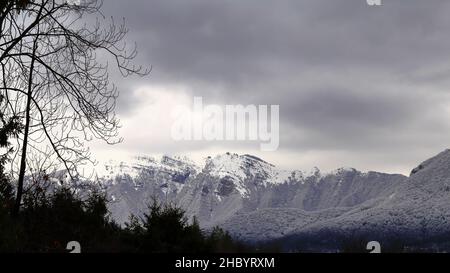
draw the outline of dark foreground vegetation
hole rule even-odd
[[[130,221],[125,227],[121,227],[108,217],[107,204],[104,195],[94,191],[84,198],[80,197],[71,189],[67,187],[61,187],[52,191],[45,190],[35,187],[25,193],[21,210],[19,216],[14,216],[11,212],[14,205],[14,188],[1,171],[0,176],[0,252],[23,252],[28,253],[69,252],[66,248],[68,241],[78,241],[81,245],[81,252],[129,252],[133,253],[150,252],[171,252],[204,253],[253,251],[235,241],[225,232],[219,228],[207,233],[201,230],[196,221],[188,221],[181,209],[168,205],[162,205],[155,202],[149,205],[148,213],[141,218],[131,217]]]

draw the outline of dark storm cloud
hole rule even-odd
[[[414,145],[436,150],[445,147],[450,140],[447,111],[450,69],[450,2],[445,0],[421,1],[384,0],[381,8],[367,6],[365,0],[294,0],[290,1],[248,0],[237,1],[225,0],[107,0],[104,14],[126,18],[130,32],[129,39],[137,41],[140,50],[139,63],[153,65],[153,72],[147,80],[149,84],[179,84],[191,87],[195,95],[201,95],[212,103],[281,104],[282,147],[293,150],[324,149],[355,149],[360,153],[364,148],[391,151],[394,145],[397,152]],[[140,100],[132,96],[132,88],[128,88],[129,94],[119,102],[124,114]],[[445,137],[436,143],[436,132]],[[304,137],[294,137],[297,133]]]
[[[155,1],[132,0],[134,1],[107,1],[108,13],[126,17],[132,33],[131,37],[138,41],[141,49],[141,58],[145,58],[155,66],[154,74],[158,77],[182,81],[191,80],[223,83],[228,85],[259,80],[270,80],[270,76],[277,72],[288,78],[318,65],[335,69],[339,67],[357,69],[361,66],[388,70],[400,73],[405,73],[433,62],[440,61],[443,54],[447,55],[449,41],[442,37],[450,23],[446,11],[450,5],[445,1],[433,1],[433,4],[421,1],[386,1],[385,7],[377,9],[368,7],[363,0],[334,1],[330,0],[288,1],[257,1],[253,0],[237,1],[208,1],[185,0]]]

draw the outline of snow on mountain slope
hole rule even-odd
[[[263,209],[282,208],[294,208],[309,212],[338,208],[354,207],[374,198],[391,195],[394,189],[405,180],[405,176],[384,174],[372,172],[362,173],[352,168],[344,168],[328,173],[322,174],[319,169],[315,168],[309,172],[280,170],[276,166],[254,156],[227,153],[206,159],[203,166],[198,166],[187,158],[163,156],[159,159],[148,157],[137,157],[127,162],[108,162],[99,178],[106,189],[111,202],[110,207],[113,217],[120,223],[127,221],[130,213],[140,215],[146,209],[146,205],[154,198],[164,202],[172,202],[183,208],[189,217],[196,216],[203,226],[220,225],[236,215],[243,215]]]
[[[309,178],[304,172],[298,171],[287,171],[278,169],[274,165],[254,156],[248,155],[226,154],[206,159],[205,166],[200,174],[182,189],[177,199],[177,204],[186,209],[188,216],[196,216],[202,225],[206,225],[219,224],[239,212],[250,212],[259,208],[272,207],[278,207],[271,202],[278,189],[283,189],[278,193],[287,197],[296,192],[299,185],[305,184],[311,176],[316,179],[321,176],[317,168],[313,170]],[[286,207],[291,202],[287,202]]]
[[[446,237],[450,232],[450,150],[447,150],[422,163],[411,172],[411,176],[403,183],[399,184],[391,194],[383,196],[373,203],[367,206],[358,206],[347,212],[337,217],[320,221],[306,227],[300,227],[292,231],[288,240],[292,242],[293,238],[321,237],[325,234],[340,234],[340,236],[363,236],[373,240],[381,240],[388,238],[392,240],[405,240],[414,243],[431,241]]]
[[[185,158],[164,156],[159,159],[140,156],[133,159],[127,162],[114,162],[110,161],[99,166],[98,179],[106,190],[110,203],[109,208],[114,219],[120,223],[126,222],[131,214],[139,215],[146,210],[147,205],[154,199],[162,201],[173,201],[186,183],[191,179],[196,176],[200,169],[192,162]]]
[[[98,177],[103,180],[108,180],[113,179],[118,176],[122,176],[126,175],[135,178],[142,172],[146,170],[159,169],[169,172],[174,172],[194,170],[198,172],[200,169],[194,162],[184,157],[171,157],[164,155],[159,159],[146,156],[137,156],[125,161],[115,161],[111,160],[99,165],[95,170]]]
[[[264,239],[275,238],[315,223],[319,223],[329,219],[333,219],[356,208],[372,207],[392,195],[395,190],[406,181],[406,177],[399,175],[392,175],[373,172],[361,173],[354,169],[340,169],[325,175],[320,175],[316,172],[313,176],[304,178],[300,181],[269,185],[262,191],[256,193],[257,197],[249,198],[244,201],[240,210],[231,217],[215,223],[230,231],[230,233],[242,239],[250,240]],[[293,223],[286,223],[284,213],[293,212],[289,209],[294,209],[300,217]],[[320,213],[332,210],[336,214],[328,214]],[[272,219],[268,221],[266,215],[271,215]],[[271,230],[270,235],[266,232]]]
[[[273,165],[261,159],[254,156],[233,154],[228,153],[226,154],[217,156],[213,158],[207,158],[203,172],[207,173],[211,176],[221,179],[226,178],[233,182],[234,189],[245,198],[250,194],[247,181],[252,180],[262,186],[285,183],[293,179],[298,180],[303,180],[304,174],[300,171],[292,171],[280,170]]]
[[[264,208],[248,213],[235,215],[229,218],[219,225],[234,237],[247,242],[267,241],[279,238],[289,234],[298,229],[309,225],[319,221],[323,221],[326,219],[335,218],[349,210],[351,208],[334,208],[325,210],[310,212],[295,208]]]
[[[254,156],[233,154],[229,153],[205,159],[204,164],[198,165],[186,158],[164,156],[160,158],[139,157],[123,162],[107,162],[99,174],[99,180],[105,188],[111,201],[109,207],[113,218],[120,223],[126,222],[131,213],[139,215],[143,213],[148,203],[154,198],[160,201],[174,203],[184,209],[189,218],[195,216],[203,227],[208,228],[218,225],[229,231],[232,235],[244,240],[255,241],[274,239],[286,240],[291,246],[295,246],[296,240],[315,239],[325,242],[331,237],[364,235],[375,240],[388,237],[424,239],[450,233],[450,150],[446,150],[434,157],[425,161],[412,171],[410,177],[396,174],[387,174],[375,172],[361,172],[352,168],[341,168],[328,173],[322,173],[316,168],[308,172],[296,170],[281,170],[272,164]]]

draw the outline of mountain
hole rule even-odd
[[[389,242],[406,241],[413,245],[435,242],[441,246],[450,233],[450,150],[447,150],[413,168],[409,177],[398,174],[388,174],[376,172],[361,172],[352,168],[341,168],[325,174],[316,168],[308,172],[297,170],[282,170],[270,163],[251,155],[225,154],[207,158],[202,164],[197,164],[187,158],[164,156],[158,159],[149,157],[137,157],[127,162],[107,162],[99,174],[99,180],[107,191],[113,218],[120,223],[126,222],[130,214],[141,215],[153,197],[160,201],[173,203],[183,208],[190,219],[195,216],[203,228],[210,229],[215,226],[220,226],[239,239],[250,242],[276,242],[289,251],[301,249],[315,251],[337,251],[350,241],[361,241],[375,240]]]
[[[357,206],[337,217],[313,223],[305,227],[299,226],[288,235],[280,240],[289,248],[295,248],[307,241],[312,245],[330,249],[330,245],[336,245],[336,242],[329,241],[326,247],[317,243],[327,237],[339,238],[343,241],[353,238],[358,238],[366,241],[375,240],[388,243],[397,242],[402,245],[403,249],[410,247],[413,251],[428,250],[432,248],[441,251],[450,251],[450,244],[448,240],[450,232],[450,150],[447,150],[422,163],[412,170],[410,177],[400,184],[388,195],[382,195],[377,201]],[[311,243],[311,237],[315,239]]]
[[[218,225],[226,229],[234,236],[247,241],[260,241],[280,238],[315,228],[320,229],[322,223],[335,220],[368,207],[376,207],[395,197],[399,189],[406,187],[408,178],[402,175],[373,172],[361,172],[351,168],[343,168],[327,173],[322,173],[316,168],[308,172],[297,170],[282,170],[263,160],[251,155],[240,155],[229,153],[212,157],[208,157],[203,164],[198,165],[184,157],[174,157],[164,156],[159,159],[148,157],[137,157],[128,162],[107,162],[99,173],[99,179],[109,195],[111,216],[120,223],[126,222],[130,214],[141,215],[145,210],[148,203],[154,198],[160,201],[175,203],[186,211],[188,218],[196,217],[204,228],[208,229]]]
[[[98,179],[108,194],[109,206],[113,218],[119,223],[123,223],[129,220],[130,214],[139,215],[146,211],[147,206],[153,199],[166,202],[172,202],[176,200],[179,193],[186,183],[196,177],[200,170],[193,162],[186,158],[164,156],[160,159],[149,157],[139,156],[128,162],[116,162],[110,161],[97,168]]]

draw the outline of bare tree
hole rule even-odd
[[[64,167],[72,179],[78,175],[78,166],[92,160],[86,142],[95,139],[100,139],[110,144],[120,142],[118,135],[119,122],[115,114],[115,108],[118,91],[110,81],[108,63],[111,59],[124,77],[134,74],[143,76],[150,72],[130,63],[136,56],[136,47],[129,48],[124,39],[127,32],[124,24],[116,24],[113,19],[107,21],[100,12],[102,2],[97,0],[85,0],[77,4],[71,4],[63,0],[33,0],[24,6],[20,6],[20,13],[12,6],[9,12],[2,18],[0,33],[0,76],[1,82],[0,89],[7,102],[3,110],[4,116],[18,116],[22,118],[23,131],[19,139],[20,152],[17,156],[19,164],[16,202],[13,213],[17,215],[20,208],[27,165],[27,155],[30,151],[47,154],[56,158]]]

